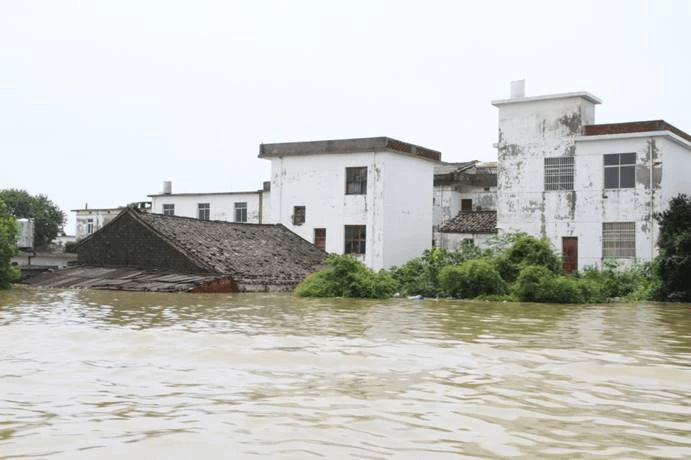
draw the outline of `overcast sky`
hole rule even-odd
[[[691,1],[482,1],[202,1],[0,0],[0,189],[17,188],[46,195],[71,216],[66,232],[74,234],[74,208],[117,207],[162,191],[163,180],[172,180],[174,193],[257,190],[270,175],[269,161],[257,159],[259,143],[387,136],[441,151],[443,161],[496,160],[497,111],[489,101],[508,97],[511,80],[526,79],[526,96],[587,90],[604,101],[596,110],[596,123],[662,119],[691,134]]]

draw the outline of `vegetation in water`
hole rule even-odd
[[[5,289],[10,287],[11,282],[18,278],[20,274],[18,268],[11,266],[11,258],[15,256],[18,251],[16,242],[19,229],[15,218],[11,216],[8,212],[4,202],[0,198],[0,289]]]
[[[660,229],[660,233],[658,241],[659,254],[655,270],[656,275],[660,281],[656,293],[656,297],[661,300],[675,300],[691,302],[691,197],[681,194],[671,200],[669,208],[665,211],[656,216]]]
[[[323,269],[308,276],[295,290],[295,294],[302,297],[340,297],[363,298],[391,298],[396,291],[396,282],[386,270],[375,272],[365,266],[362,262],[348,255],[335,255],[331,254],[328,258]]]
[[[612,260],[605,261],[602,268],[589,268],[567,275],[562,272],[562,260],[546,237],[537,238],[521,233],[504,235],[492,238],[484,249],[465,241],[458,250],[452,251],[441,248],[434,248],[390,271],[373,272],[350,256],[330,256],[324,269],[307,278],[295,291],[299,296],[382,298],[390,297],[396,293],[408,296],[435,297],[557,303],[601,303],[612,299],[641,300],[652,299],[659,286],[655,273],[655,263],[630,263],[626,265]]]

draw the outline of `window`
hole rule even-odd
[[[472,199],[462,199],[461,202],[461,211],[472,211]]]
[[[362,225],[345,225],[345,247],[344,254],[365,254],[366,248],[366,226]]]
[[[314,231],[314,245],[323,250],[325,250],[326,234],[326,229],[324,228],[315,228]]]
[[[367,190],[367,167],[346,167],[346,194],[366,194]]]
[[[163,204],[163,215],[170,215],[170,216],[174,215],[174,204]]]
[[[247,202],[235,202],[234,204],[235,216],[235,222],[247,222]]]
[[[94,226],[93,219],[89,218],[88,220],[87,218],[87,234],[89,234],[93,233],[94,229]]]
[[[555,157],[553,158],[544,158],[544,191],[565,190],[574,190],[574,157]]]
[[[621,154],[604,154],[604,188],[608,189],[627,188],[634,188],[635,184],[635,173],[636,153],[623,153]]]
[[[294,206],[293,217],[293,225],[301,225],[305,223],[305,218],[306,210],[305,206]]]
[[[610,258],[631,258],[635,257],[635,222],[604,222],[602,231],[603,239],[603,259]]]
[[[201,220],[209,220],[210,218],[210,203],[198,203],[198,218]]]

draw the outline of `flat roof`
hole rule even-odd
[[[330,154],[340,154],[385,151],[436,161],[441,161],[441,153],[437,151],[387,137],[373,137],[369,138],[361,138],[313,141],[260,144],[259,158],[267,158],[287,156]]]
[[[578,92],[562,93],[558,94],[526,97],[521,97],[496,100],[491,101],[491,104],[495,106],[540,101],[555,99],[562,99],[580,97],[595,104],[601,104],[602,102],[600,99],[588,92],[582,91]]]
[[[584,136],[593,136],[617,134],[641,133],[646,132],[668,131],[691,143],[691,135],[688,134],[663,120],[649,120],[647,121],[639,121],[619,123],[585,125],[584,130]]]
[[[182,193],[163,193],[146,195],[149,197],[174,197],[197,196],[202,196],[235,195],[241,195],[256,194],[260,192],[268,192],[269,190],[260,189],[256,190],[248,191],[224,192],[204,192]]]

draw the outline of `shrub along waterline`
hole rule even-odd
[[[331,255],[323,269],[307,278],[295,291],[298,296],[373,298],[387,298],[398,292],[404,295],[429,297],[478,298],[551,303],[599,303],[615,297],[633,300],[649,299],[655,290],[656,283],[651,264],[632,264],[627,266],[611,261],[606,262],[602,270],[591,268],[569,275],[563,274],[561,260],[547,238],[536,238],[523,234],[511,234],[491,241],[488,248],[481,249],[466,243],[454,252],[439,248],[428,250],[422,255],[391,271],[374,272],[352,257]]]

